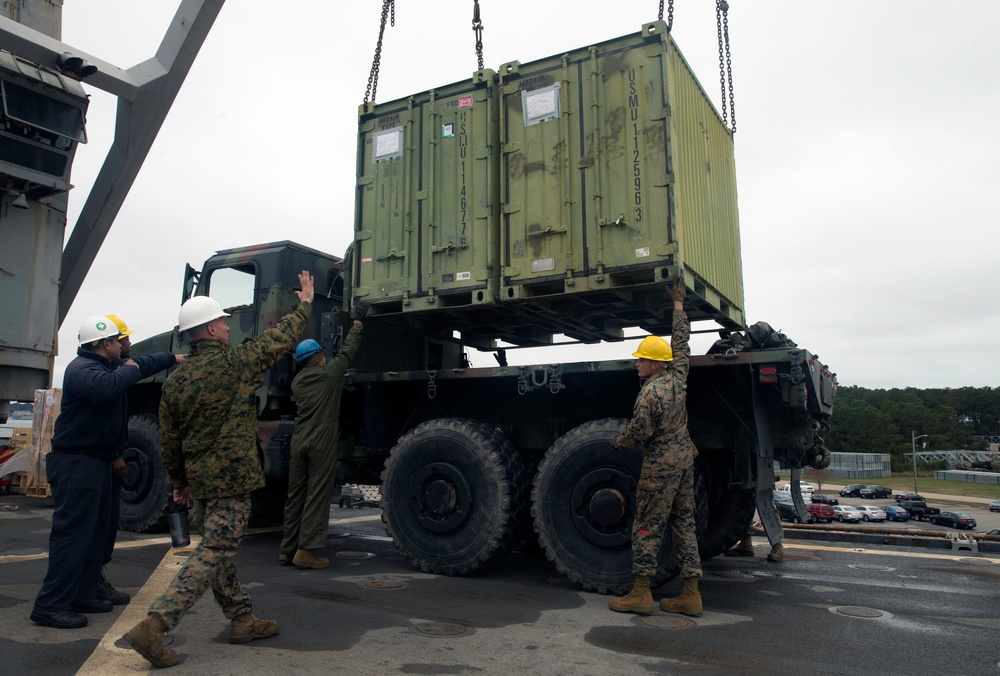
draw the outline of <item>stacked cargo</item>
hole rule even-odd
[[[512,62],[476,73],[472,81],[361,109],[355,239],[352,257],[351,301],[367,300],[377,315],[420,313],[419,324],[428,331],[460,331],[465,342],[475,345],[498,339],[521,345],[546,344],[556,332],[587,342],[621,339],[623,328],[637,326],[653,333],[669,333],[672,305],[665,287],[677,275],[683,273],[691,290],[691,318],[713,320],[727,329],[744,325],[733,139],[661,22],[653,22],[636,34],[526,64]]]

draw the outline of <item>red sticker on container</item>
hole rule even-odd
[[[459,103],[460,108],[468,107],[472,106],[473,101],[471,96],[467,96],[465,97],[461,97]]]
[[[365,257],[361,259],[362,264],[363,263],[368,263],[373,262],[373,258],[371,257]]]

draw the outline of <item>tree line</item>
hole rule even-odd
[[[1000,435],[1000,388],[993,387],[945,389],[871,389],[855,386],[840,386],[838,390],[830,431],[825,437],[826,446],[834,452],[889,453],[895,462],[902,462],[903,454],[911,451],[911,435],[928,435],[917,441],[917,450],[988,450],[988,442],[980,437]]]

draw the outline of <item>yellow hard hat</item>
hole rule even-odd
[[[668,342],[661,337],[655,336],[648,336],[641,341],[637,350],[632,356],[637,358],[655,361],[672,361],[672,350]]]
[[[125,322],[116,315],[112,314],[104,315],[113,322],[119,330],[120,336],[129,336],[132,332],[127,326]]]

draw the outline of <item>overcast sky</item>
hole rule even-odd
[[[874,388],[1000,386],[997,153],[1000,149],[999,2],[984,0],[944,3],[927,0],[810,2],[799,0],[733,0],[729,16],[737,130],[735,138],[747,321],[766,320],[826,362],[844,384]],[[364,95],[378,31],[382,2],[230,0],[224,7],[60,332],[55,385],[74,353],[78,325],[89,314],[114,312],[126,320],[139,340],[175,325],[185,262],[197,267],[216,250],[286,238],[341,256],[352,237],[357,112]],[[632,33],[657,16],[658,2],[481,0],[486,67],[514,60],[525,62]],[[471,0],[397,0],[395,27],[386,28],[377,101],[384,102],[468,78],[476,69]],[[126,69],[153,55],[180,0],[64,0],[63,41]],[[676,0],[673,36],[717,107],[720,96],[714,1]],[[115,99],[90,87],[89,144],[80,148],[74,168],[68,229],[72,228],[113,136]],[[598,347],[512,353],[512,362],[554,362],[591,358],[629,358],[632,342]],[[491,365],[492,357],[473,352],[473,365]]]

